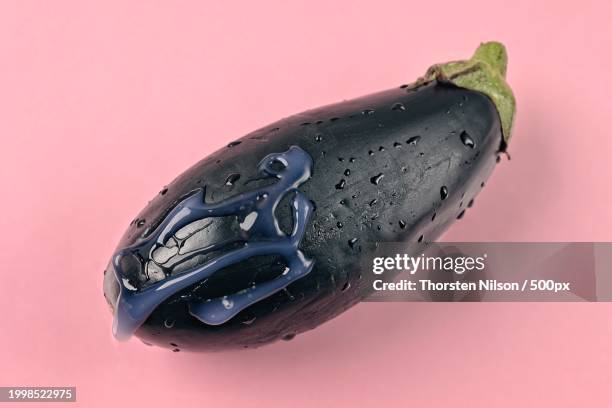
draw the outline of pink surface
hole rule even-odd
[[[141,207],[181,171],[229,141],[278,118],[309,108],[410,82],[434,62],[467,57],[482,39],[504,41],[510,53],[509,78],[520,104],[509,161],[500,165],[471,212],[445,237],[450,240],[561,241],[612,241],[610,131],[612,80],[610,5],[604,1],[514,1],[504,4],[487,1],[386,2],[308,1],[302,5],[187,1],[20,1],[0,3],[0,100],[1,272],[0,385],[77,385],[79,405],[99,408],[127,402],[207,407],[222,406],[379,406],[409,403],[413,406],[612,406],[612,304],[362,304],[316,330],[289,341],[253,351],[197,355],[144,347],[137,339],[122,345],[111,339],[111,317],[101,294],[102,271],[123,230]],[[172,137],[170,146],[155,141]]]

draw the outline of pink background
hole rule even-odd
[[[397,1],[307,1],[300,4],[216,1],[16,1],[0,3],[0,186],[1,190],[0,385],[77,385],[79,406],[108,407],[121,402],[149,402],[154,405],[217,406],[376,406],[409,403],[413,406],[612,406],[612,304],[361,304],[324,326],[286,342],[253,351],[198,355],[146,347],[137,340],[121,345],[111,338],[111,318],[101,293],[102,271],[123,230],[140,208],[181,171],[228,142],[276,119],[309,108],[410,82],[434,62],[467,57],[481,40],[503,40],[510,53],[509,78],[520,104],[509,162],[502,163],[468,215],[444,237],[449,240],[562,241],[612,241],[611,181],[612,9],[606,1]],[[169,147],[154,142],[168,136],[177,141]]]

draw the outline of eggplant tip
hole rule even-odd
[[[430,82],[437,81],[451,84],[458,87],[482,93],[490,98],[496,108],[500,118],[502,138],[501,146],[507,146],[510,138],[515,115],[516,105],[514,95],[505,78],[508,60],[505,46],[499,42],[492,41],[480,44],[471,58],[467,60],[455,61],[433,65],[427,70],[426,74],[408,88],[413,89]]]

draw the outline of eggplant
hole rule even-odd
[[[508,148],[515,108],[513,93],[505,81],[507,56],[504,46],[496,42],[482,43],[471,59],[434,65],[414,83],[296,114],[248,134],[198,162],[171,182],[137,215],[121,239],[104,273],[104,294],[114,314],[113,332],[118,339],[126,339],[134,334],[147,344],[178,350],[206,351],[256,347],[281,339],[288,340],[331,319],[365,298],[372,290],[368,274],[361,274],[360,259],[381,242],[406,242],[413,251],[419,251],[439,237],[453,222],[462,217],[494,169],[499,154]]]

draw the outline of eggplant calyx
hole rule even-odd
[[[515,115],[516,105],[513,93],[505,78],[507,66],[507,54],[504,45],[498,42],[487,42],[481,44],[469,60],[455,61],[434,65],[429,68],[424,76],[420,78],[408,88],[414,89],[435,80],[442,83],[449,83],[456,86],[485,94],[491,99],[497,110],[500,117],[502,134],[505,146],[509,142]]]

